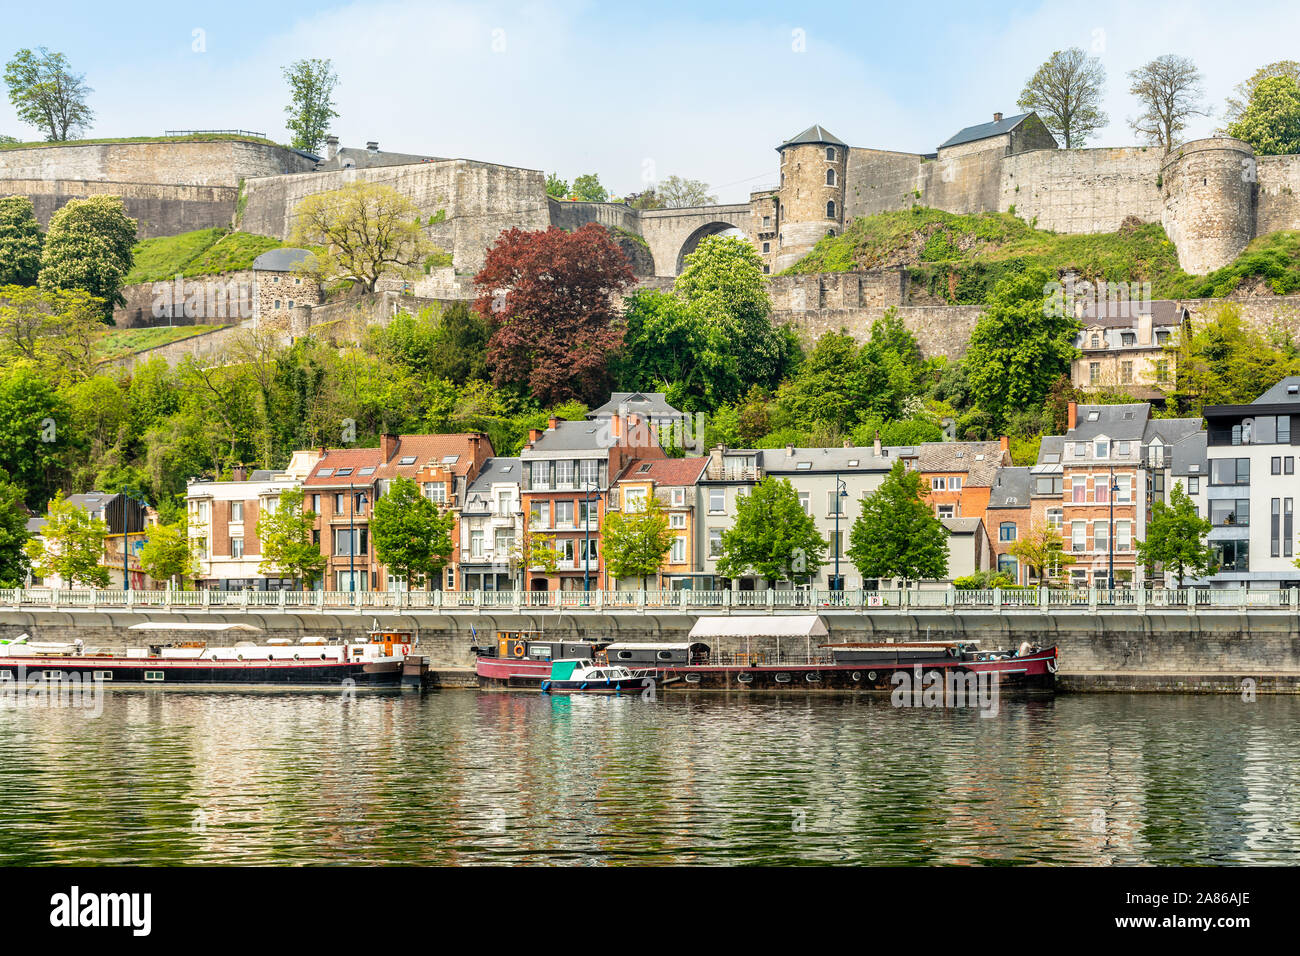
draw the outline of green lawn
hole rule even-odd
[[[214,227],[173,236],[142,240],[135,245],[135,265],[124,281],[128,284],[165,281],[173,278],[178,274],[189,277],[250,268],[254,259],[263,252],[286,245],[276,238]]]
[[[104,361],[121,358],[128,355],[155,348],[198,335],[213,331],[227,326],[199,325],[195,326],[172,326],[126,329],[109,331],[97,342],[97,351]]]

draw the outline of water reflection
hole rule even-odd
[[[895,709],[882,697],[576,697],[513,694],[368,692],[343,700],[335,693],[265,693],[115,689],[97,720],[76,711],[8,709],[0,712],[0,863],[127,863],[362,864],[377,863],[841,863],[853,864],[1160,863],[1300,862],[1299,744],[1292,733],[1300,708],[1295,698],[1185,698],[1146,695],[1003,699],[1000,715],[986,720],[972,710]]]

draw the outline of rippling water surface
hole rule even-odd
[[[109,692],[97,719],[75,709],[0,708],[0,864],[759,863],[931,864],[936,863],[1300,863],[1300,699],[1104,695],[1004,700],[996,718],[968,710],[895,709],[884,697],[556,697],[535,693],[365,692],[343,701],[336,692],[223,692],[174,689]]]

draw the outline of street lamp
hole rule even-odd
[[[589,482],[583,487],[586,492],[584,499],[584,592],[589,591],[590,537],[590,520],[592,493],[599,495],[600,490],[595,482]]]
[[[841,499],[848,497],[846,482],[840,478],[837,472],[835,476],[836,487],[835,528],[835,591],[843,592],[842,580],[840,573],[840,553],[842,549],[839,528],[840,516],[842,509]]]
[[[1110,470],[1109,514],[1108,545],[1109,555],[1108,568],[1109,589],[1113,592],[1115,588],[1114,561],[1114,510],[1115,496],[1119,490],[1112,466]]]
[[[355,571],[355,558],[357,545],[355,523],[355,498],[352,481],[349,485],[349,516],[350,522],[349,533],[349,554],[350,584],[349,591],[354,594],[356,590]],[[355,598],[351,598],[349,602],[354,602]]]

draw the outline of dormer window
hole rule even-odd
[[[1105,438],[1098,438],[1095,442],[1095,456],[1098,460],[1109,458],[1110,444],[1109,440]]]
[[[1097,349],[1101,347],[1100,338],[1098,334],[1095,333],[1091,335],[1090,342],[1090,348]]]

